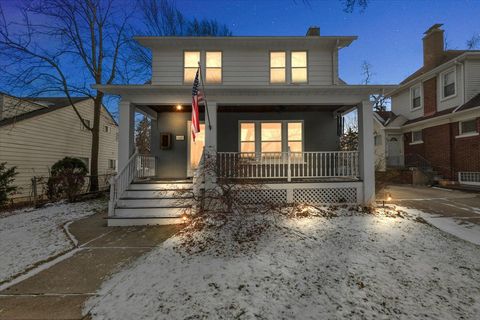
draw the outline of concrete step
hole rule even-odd
[[[185,207],[193,205],[193,200],[189,198],[156,198],[158,199],[152,198],[120,198],[117,203],[117,207],[128,208],[132,208],[155,207]]]
[[[121,207],[117,207],[114,211],[114,217],[131,218],[148,218],[146,217],[155,218],[181,218],[182,214],[190,212],[191,208],[187,207],[182,208],[174,207]]]
[[[121,198],[187,198],[192,197],[192,190],[188,189],[184,189],[182,190],[174,190],[176,191],[170,190],[129,190],[124,192]]]
[[[134,190],[185,190],[192,189],[193,187],[192,183],[133,183],[128,187],[127,191]]]
[[[183,219],[181,218],[147,217],[133,217],[135,218],[127,217],[109,217],[107,221],[108,221],[108,226],[117,226],[121,227],[126,226],[130,226],[153,225],[162,225],[179,224],[183,223]]]

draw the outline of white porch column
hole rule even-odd
[[[205,161],[213,161],[217,151],[217,103],[208,101],[208,117],[206,112],[205,115]],[[216,182],[216,178],[212,169],[210,162],[206,162],[209,163],[207,171],[205,177],[205,189],[211,189]]]
[[[119,104],[119,128],[118,151],[118,170],[123,169],[131,155],[134,153],[135,146],[134,145],[135,116],[135,106],[128,101],[122,100]]]
[[[374,164],[375,160],[374,149],[373,124],[373,104],[368,100],[364,100],[357,108],[358,112],[359,152],[359,164],[360,176],[363,181],[363,203],[367,205],[372,203],[375,199],[375,177]]]

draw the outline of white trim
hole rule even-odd
[[[477,132],[471,132],[473,133],[469,133],[461,134],[454,137],[456,138],[463,138],[477,136],[480,134]]]
[[[420,127],[421,129],[426,128],[452,122],[461,121],[464,121],[459,119],[468,118],[468,114],[476,111],[480,110],[480,106],[468,109],[459,111],[450,113],[443,115],[419,121],[402,126],[403,132],[407,132],[412,131],[412,128]]]
[[[421,141],[410,142],[409,145],[415,145],[422,144],[425,142],[423,140],[419,140]]]
[[[423,108],[423,83],[419,83],[411,87],[410,88],[410,111],[414,111],[419,110]],[[412,92],[418,88],[420,92],[420,106],[416,107],[413,107],[413,97],[414,99]]]
[[[440,80],[440,86],[441,92],[440,97],[440,101],[445,101],[456,97],[457,95],[457,75],[456,66],[454,66],[444,71],[439,74]],[[446,74],[450,73],[453,72],[454,76],[454,94],[445,97],[444,94],[444,77]]]

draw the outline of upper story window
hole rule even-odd
[[[463,121],[459,122],[459,131],[460,135],[466,135],[473,134],[477,133],[477,123],[476,119],[472,119],[472,120]]]
[[[419,86],[412,87],[410,90],[411,108],[413,110],[421,108],[422,104],[421,97],[421,85],[417,85]]]
[[[278,51],[280,52],[270,52],[270,82],[273,83],[286,83],[286,52],[282,51]]]
[[[184,83],[193,83],[195,76],[197,70],[199,66],[198,64],[200,61],[200,52],[198,51],[185,51],[184,54]]]
[[[455,95],[456,91],[455,72],[455,70],[452,70],[445,73],[443,73],[441,78],[442,80],[442,98],[446,98]]]
[[[222,52],[218,51],[207,51],[206,54],[206,82],[212,84],[217,84],[222,82]]]
[[[305,51],[293,51],[295,52],[291,52],[291,82],[294,83],[305,83],[308,81],[307,74],[307,52]]]
[[[414,143],[422,143],[423,141],[423,137],[422,130],[417,130],[419,131],[412,131],[412,138],[411,142]]]
[[[84,119],[85,124],[89,127],[88,128],[82,123],[81,122],[81,127],[80,127],[82,131],[89,131],[89,128],[91,128],[91,124],[90,120],[86,119]]]

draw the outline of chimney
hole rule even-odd
[[[423,42],[424,67],[431,68],[435,67],[440,64],[443,57],[444,51],[444,30],[439,28],[444,24],[436,24],[431,27],[424,33]]]
[[[307,31],[306,36],[320,36],[320,28],[316,26],[311,26]]]

